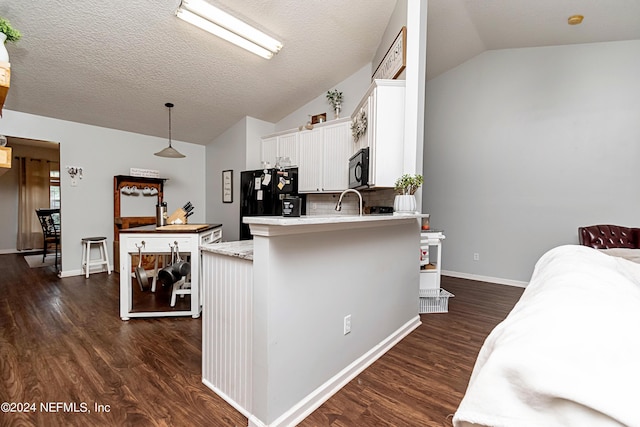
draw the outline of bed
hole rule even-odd
[[[640,426],[640,264],[584,246],[567,245],[555,248],[544,254],[536,264],[531,280],[521,298],[508,316],[490,333],[480,351],[466,392],[453,420],[454,427],[489,426]]]

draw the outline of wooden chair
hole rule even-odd
[[[36,209],[36,213],[40,222],[42,228],[44,240],[43,255],[43,261],[44,263],[47,253],[47,249],[50,244],[55,244],[55,261],[56,271],[58,271],[58,257],[60,242],[60,209]]]

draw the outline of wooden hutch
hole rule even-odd
[[[158,178],[118,175],[114,177],[114,246],[113,250],[114,256],[114,271],[119,272],[119,238],[120,230],[139,226],[156,224],[155,210],[152,216],[133,216],[123,217],[121,214],[121,205],[122,189],[126,187],[148,188],[157,190],[157,204],[162,203],[163,199],[164,184],[167,179],[163,178]]]

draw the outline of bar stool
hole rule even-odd
[[[82,239],[83,250],[82,259],[82,269],[85,273],[86,278],[89,278],[91,266],[106,266],[108,274],[111,274],[111,269],[109,265],[107,243],[107,237],[86,237]],[[100,258],[91,259],[91,245],[99,245],[100,253]]]

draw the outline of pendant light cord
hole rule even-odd
[[[171,110],[174,105],[173,103],[165,103],[165,105],[169,110],[169,142],[168,146],[162,150],[153,154],[160,157],[171,158],[182,158],[187,157],[172,147],[172,123]]]
[[[172,139],[171,116],[171,110],[174,105],[175,104],[170,103],[166,103],[165,106],[169,108],[169,147],[172,147]]]

